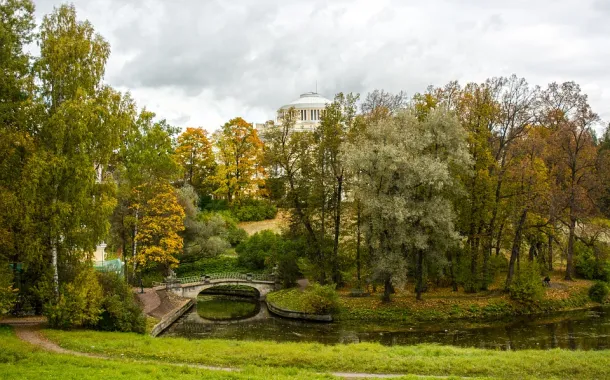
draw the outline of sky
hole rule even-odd
[[[87,19],[111,45],[112,53],[107,65],[105,82],[122,91],[129,91],[140,107],[145,107],[173,125],[200,127],[213,131],[230,119],[238,116],[255,123],[273,119],[278,108],[298,98],[301,93],[315,90],[330,99],[338,92],[367,93],[375,89],[397,92],[404,89],[409,95],[424,91],[428,85],[441,86],[452,80],[481,82],[490,77],[516,75],[544,88],[550,82],[576,81],[589,96],[590,104],[606,123],[610,118],[610,0],[307,0],[73,0],[79,19]],[[37,21],[62,3],[58,0],[35,0]]]

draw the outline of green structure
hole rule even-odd
[[[119,259],[112,259],[114,260],[100,261],[95,262],[94,267],[95,270],[101,272],[110,272],[115,273],[122,276],[124,275],[124,263]]]

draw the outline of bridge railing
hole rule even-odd
[[[174,287],[180,284],[184,284],[202,282],[207,282],[213,280],[232,280],[255,281],[275,281],[275,275],[265,274],[247,274],[235,272],[228,272],[226,273],[219,273],[201,274],[201,275],[176,278],[171,282],[153,283],[153,286],[159,286]]]

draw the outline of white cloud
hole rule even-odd
[[[310,1],[235,0],[230,2],[186,0],[149,0],[109,1],[74,0],[80,18],[88,18],[98,31],[108,39],[114,49],[107,70],[107,82],[121,89],[131,91],[137,102],[178,126],[202,125],[211,131],[232,117],[241,116],[252,122],[262,122],[274,116],[274,110],[296,98],[302,92],[313,90],[317,80],[319,92],[330,98],[337,92],[367,92],[379,87],[391,91],[406,90],[409,94],[424,90],[428,84],[442,85],[451,80],[481,81],[488,77],[515,74],[543,87],[549,82],[575,80],[589,94],[592,107],[606,120],[610,120],[610,72],[605,68],[610,60],[610,27],[606,21],[610,13],[606,0],[541,0],[529,1],[481,0],[410,2],[400,0]],[[53,8],[54,0],[41,0],[37,2],[39,18]]]

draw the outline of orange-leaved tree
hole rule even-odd
[[[258,192],[264,179],[264,168],[260,163],[262,162],[263,144],[259,137],[256,129],[242,118],[237,117],[224,124],[221,130],[214,133],[214,143],[216,150],[218,168],[214,177],[217,187],[215,194],[226,196],[229,203],[239,199],[243,194],[254,194]]]
[[[177,146],[175,152],[177,162],[181,165],[184,171],[184,182],[189,184],[195,188],[200,195],[210,193],[210,181],[215,169],[215,161],[212,149],[212,145],[208,137],[207,131],[202,128],[193,128],[189,127],[177,138]]]
[[[151,197],[139,208],[143,214],[136,239],[141,248],[138,252],[136,258],[139,267],[149,267],[156,264],[165,274],[179,263],[175,256],[181,253],[183,246],[183,240],[179,233],[184,230],[184,224],[185,212],[178,200],[175,189],[169,183],[158,183],[147,190],[151,192]]]

